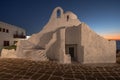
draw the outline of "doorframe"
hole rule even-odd
[[[77,60],[77,44],[65,44],[65,53],[68,54],[69,54],[69,49],[70,47],[74,47],[74,57],[73,58],[76,62]]]

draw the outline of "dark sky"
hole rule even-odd
[[[75,13],[81,21],[87,23],[94,31],[103,36],[109,36],[116,37],[120,37],[120,0],[0,0],[0,21],[6,22],[14,25],[19,26],[27,30],[27,35],[31,35],[31,34],[39,32],[44,26],[47,23],[54,8],[59,6],[63,8],[65,12],[66,11],[71,11]]]

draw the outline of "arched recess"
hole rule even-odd
[[[53,21],[59,18],[63,18],[62,17],[64,13],[62,8],[60,7],[56,7],[53,11],[51,16],[50,21]]]
[[[61,17],[61,12],[59,8],[56,13],[58,19],[59,18]]]
[[[53,12],[52,14],[52,18],[61,18],[63,14],[63,9],[60,7],[56,7]]]
[[[63,9],[61,7],[57,7],[56,9],[55,7],[56,18],[61,18],[63,14]]]
[[[67,21],[69,21],[69,15],[67,15]]]

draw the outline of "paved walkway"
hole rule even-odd
[[[104,66],[95,66],[75,64],[67,65],[59,64],[55,62],[37,62],[28,60],[18,59],[0,59],[0,80],[120,80],[120,65],[113,64]]]

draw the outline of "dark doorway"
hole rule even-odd
[[[69,54],[71,57],[72,62],[73,61],[77,61],[77,45],[75,44],[66,44],[65,47],[66,54]]]
[[[74,57],[74,47],[69,47],[69,54],[70,54],[73,59]]]

